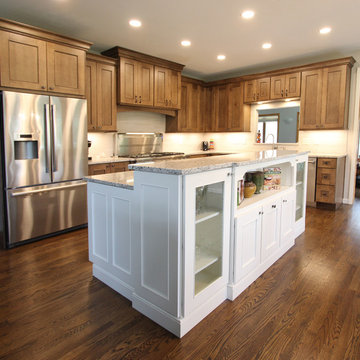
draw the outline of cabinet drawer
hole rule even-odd
[[[337,159],[331,158],[318,158],[318,168],[329,168],[336,169],[337,161]]]
[[[330,185],[317,185],[316,192],[316,201],[318,202],[331,203],[335,203],[335,187]]]
[[[317,171],[317,184],[328,185],[335,185],[336,183],[336,169],[322,168],[318,168]]]

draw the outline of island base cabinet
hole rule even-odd
[[[133,215],[133,191],[111,186],[88,182],[87,188],[88,198],[88,213],[89,259],[93,264],[93,275],[100,280],[130,300],[132,299],[134,289],[133,278],[133,272],[131,244],[132,239],[137,233],[132,220]]]
[[[254,205],[248,209],[244,208],[235,218],[235,229],[233,269],[234,277],[233,282],[228,285],[228,299],[233,300],[263,273],[291,247],[294,245],[294,233],[295,221],[294,214],[296,193],[294,189],[290,189],[276,195],[270,200],[258,206]]]

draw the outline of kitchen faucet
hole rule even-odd
[[[265,141],[266,144],[267,142],[267,138],[268,140],[269,136],[272,136],[273,141],[272,142],[272,150],[278,149],[277,148],[277,146],[275,146],[275,139],[274,135],[270,133],[270,134],[267,135]]]

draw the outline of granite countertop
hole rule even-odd
[[[314,153],[310,152],[309,155],[309,157],[324,158],[339,158],[346,157],[346,154],[330,154],[326,153],[328,154]]]
[[[175,160],[169,160],[157,161],[153,163],[137,165],[138,164],[130,164],[128,168],[137,171],[153,172],[158,173],[180,175],[185,175],[235,166],[251,165],[267,161],[275,160],[283,158],[299,156],[299,155],[308,154],[308,151],[271,150],[264,151],[257,151],[238,154],[232,154],[220,156],[214,156],[191,159]]]
[[[88,160],[88,165],[102,164],[105,163],[124,162],[133,161],[135,160],[133,158],[119,157],[112,156],[110,157],[93,157],[93,159],[92,160]]]
[[[104,174],[98,175],[88,176],[84,178],[86,180],[90,182],[98,183],[108,185],[124,188],[129,190],[133,190],[134,188],[134,173],[131,171],[127,171],[125,172],[121,172]]]

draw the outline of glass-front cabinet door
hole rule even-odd
[[[307,167],[307,156],[301,156],[296,159],[296,169],[295,167],[296,174],[295,179],[296,177],[296,199],[295,220],[296,223],[303,222],[305,221],[306,203],[306,199]]]
[[[184,270],[185,282],[185,297],[184,310],[185,316],[198,306],[203,304],[219,291],[227,286],[228,279],[229,257],[230,227],[231,176],[231,169],[224,169],[203,173],[185,176],[185,184],[184,213],[185,221],[184,252],[185,266]]]

